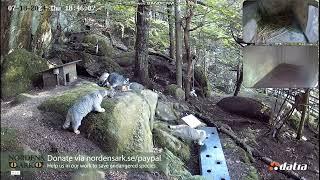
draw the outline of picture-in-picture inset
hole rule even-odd
[[[319,65],[318,46],[248,46],[244,48],[244,63],[243,67],[244,77],[244,87],[263,88],[312,88],[318,86]]]
[[[319,42],[318,28],[319,24],[319,18],[318,3],[313,0],[248,0],[243,3],[243,40],[247,43],[263,44],[286,43],[315,43]]]

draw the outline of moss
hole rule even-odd
[[[90,44],[94,46],[98,43],[99,47],[99,49],[104,56],[109,57],[113,57],[114,53],[113,48],[109,39],[103,35],[95,34],[89,34],[84,37],[84,42]]]
[[[259,180],[259,178],[260,180],[259,175],[255,167],[251,166],[250,165],[250,170],[247,176],[242,179],[247,180]]]
[[[64,95],[53,97],[55,98],[51,98],[42,103],[38,108],[39,109],[44,111],[55,112],[64,116],[66,116],[68,109],[75,103],[78,98],[87,94],[92,91],[100,89],[104,89],[104,88],[90,84],[88,85],[79,86],[79,87],[68,91],[63,94]]]
[[[32,95],[26,93],[22,93],[20,94],[16,97],[15,98],[14,102],[15,104],[19,104],[29,100],[30,99],[34,98],[33,97]]]
[[[87,53],[84,53],[84,65],[88,73],[93,76],[98,76],[102,75],[100,74],[99,73],[107,71],[108,72],[115,72],[122,73],[123,69],[121,68],[119,64],[117,64],[114,60],[109,57],[95,57]],[[95,59],[96,58],[98,59]]]
[[[52,36],[51,35],[51,27],[48,21],[50,20],[45,18],[47,17],[42,17],[40,24],[36,32],[35,45],[36,53],[41,56],[48,47],[47,47],[51,41]]]
[[[163,123],[157,122],[159,123],[156,123],[154,128],[153,131],[153,137],[155,142],[159,147],[166,148],[172,152],[172,153],[180,158],[185,162],[187,162],[190,158],[190,150],[189,146],[184,143],[174,136],[167,132],[171,131],[166,127],[168,126]]]
[[[240,156],[240,160],[243,162],[247,164],[251,164],[250,158],[248,157],[248,153],[244,150],[240,148],[241,154],[243,155]]]
[[[184,100],[185,98],[185,93],[182,88],[181,88],[175,84],[170,84],[172,85],[167,86],[166,91],[168,94],[174,97],[175,97],[180,100]]]
[[[23,10],[21,13],[22,15],[20,24],[19,28],[17,32],[17,48],[23,48],[30,49],[31,35],[30,37],[31,32],[31,28],[32,16],[32,11],[27,11],[23,12]]]
[[[201,176],[194,176],[185,168],[185,164],[176,156],[169,150],[166,148],[165,148],[163,153],[162,160],[159,164],[157,164],[158,169],[163,172],[168,176],[174,179],[180,179],[197,180],[201,180],[205,178]]]
[[[115,61],[121,66],[124,66],[125,67],[133,65],[135,61],[135,52],[124,52],[126,53],[122,53],[114,57]]]
[[[17,49],[11,53],[6,56],[3,64],[2,72],[1,76],[2,86],[2,97],[6,98],[7,97],[11,97],[23,92],[29,91],[32,87],[32,83],[37,77],[37,73],[48,68],[47,61],[44,59],[34,54],[23,49]]]
[[[89,113],[82,122],[83,125],[80,127],[80,131],[84,130],[88,133],[88,137],[98,143],[104,151],[112,153],[141,152],[152,152],[152,136],[149,121],[151,115],[150,111],[146,110],[148,105],[141,97],[134,93],[129,92],[115,98],[110,98],[103,101],[101,106],[107,111],[103,113]],[[102,89],[101,87],[89,85],[84,85],[72,90],[67,91],[62,95],[51,98],[46,101],[39,106],[39,109],[58,113],[65,116],[68,110],[78,98],[93,90]]]
[[[14,152],[21,151],[23,150],[21,146],[18,144],[17,139],[16,130],[9,128],[1,127],[1,152]]]

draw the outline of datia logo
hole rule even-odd
[[[292,164],[286,162],[282,164],[281,164],[277,162],[273,161],[274,162],[271,162],[268,168],[270,172],[271,171],[276,170],[276,171],[281,170],[307,170],[307,164],[299,164],[295,162]]]

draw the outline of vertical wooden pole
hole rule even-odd
[[[306,119],[305,117],[306,115],[307,106],[309,98],[310,90],[310,88],[307,88],[305,91],[305,92],[303,96],[303,102],[302,106],[303,104],[302,110],[300,123],[298,128],[297,135],[296,139],[300,140],[303,134],[303,131]]]

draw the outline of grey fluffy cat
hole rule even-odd
[[[112,89],[111,91],[105,90],[96,90],[86,95],[77,101],[76,102],[68,111],[65,122],[63,126],[64,130],[70,127],[70,123],[72,127],[75,134],[80,134],[80,132],[78,129],[81,124],[82,119],[89,113],[92,111],[101,112],[105,112],[105,109],[101,107],[101,103],[104,97],[106,96],[113,97],[115,93]]]
[[[100,77],[98,83],[99,86],[105,86],[115,88],[115,87],[124,85],[129,84],[129,78],[125,78],[125,77],[117,73],[114,72],[110,74],[108,73],[103,73]]]
[[[174,126],[170,125],[169,128],[172,129],[173,129],[173,133],[174,135],[179,137],[183,139],[184,140],[189,140],[197,142],[199,145],[203,145],[204,144],[203,142],[206,138],[207,136],[205,131],[204,130],[200,130],[189,127],[191,126],[185,125],[178,125]]]

